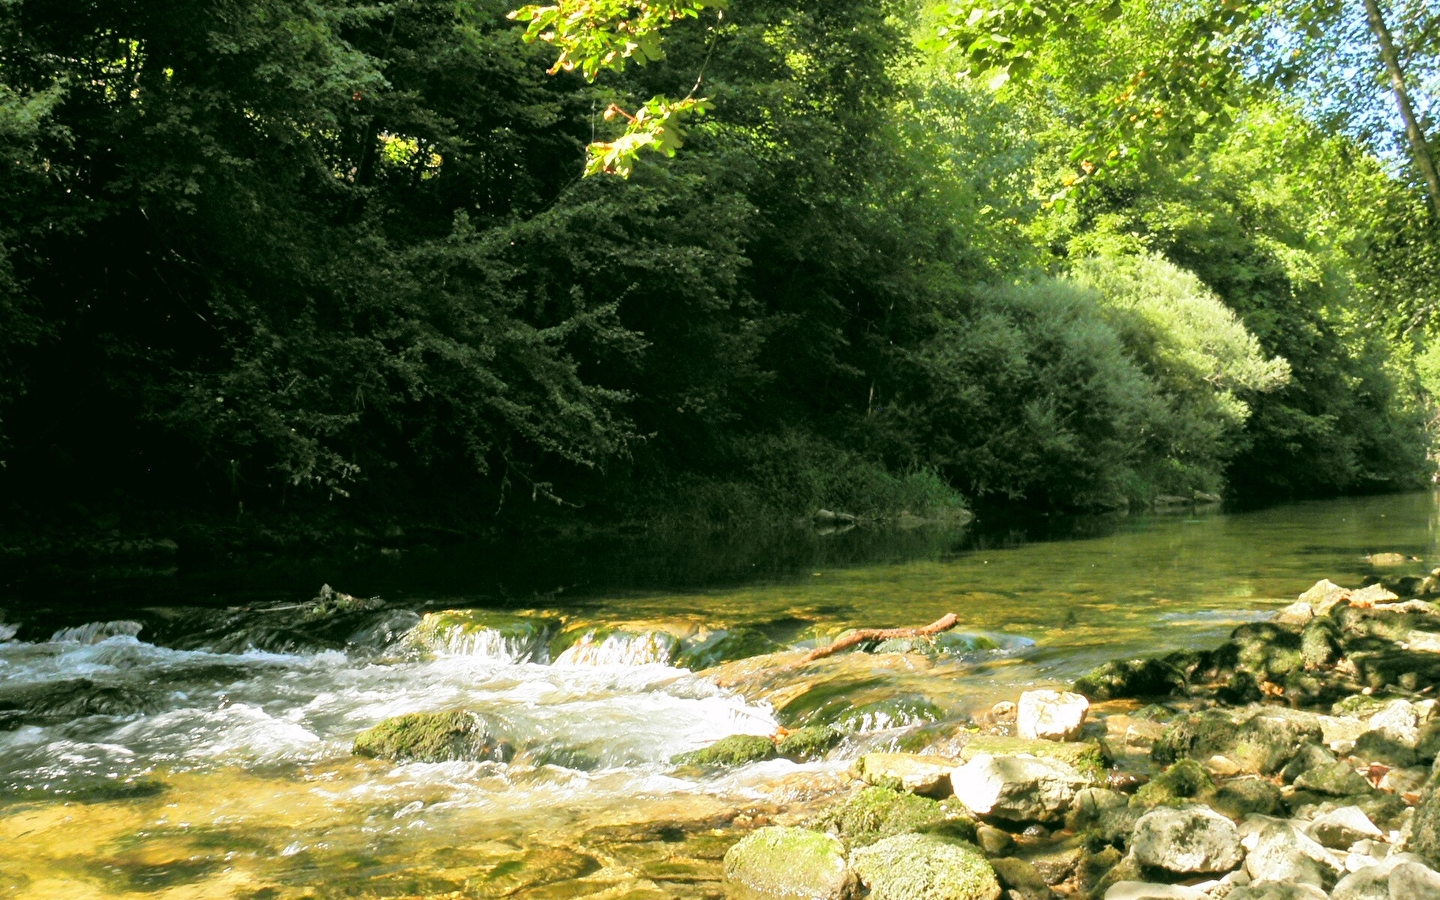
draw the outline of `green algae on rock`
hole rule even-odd
[[[1148,809],[1163,805],[1167,806],[1180,805],[1210,797],[1216,790],[1215,784],[1207,771],[1198,763],[1189,759],[1180,759],[1164,772],[1140,788],[1130,802],[1132,806]]]
[[[993,869],[977,847],[944,839],[931,835],[905,834],[888,838],[852,852],[851,863],[860,880],[868,888],[870,900],[997,900],[1002,891]]]
[[[830,726],[807,726],[791,732],[779,741],[777,748],[777,755],[797,761],[806,761],[818,758],[841,741],[845,734]]]
[[[672,764],[684,766],[711,767],[715,768],[737,766],[773,758],[776,754],[776,746],[768,737],[753,735],[731,735],[705,748],[678,754],[671,759]]]
[[[358,735],[353,746],[353,753],[360,756],[407,762],[479,761],[485,760],[508,761],[514,753],[509,744],[496,738],[482,717],[467,711],[412,713],[387,719]]]
[[[832,836],[802,828],[773,826],[759,829],[733,846],[724,856],[724,877],[726,882],[758,896],[778,900],[847,900],[855,894],[855,877],[846,863],[841,842]]]
[[[975,820],[958,803],[942,802],[882,786],[868,786],[853,794],[810,821],[808,826],[834,834],[850,848],[865,846],[887,837],[908,833],[936,833],[973,841],[975,836]]]
[[[787,648],[754,629],[746,627],[713,632],[701,638],[694,638],[683,641],[676,662],[679,666],[699,671],[728,662],[760,656],[782,651]]]
[[[1151,658],[1109,661],[1074,682],[1074,690],[1094,701],[1162,696],[1184,691],[1186,684],[1184,673],[1166,660]]]
[[[421,649],[446,652],[451,654],[527,660],[542,656],[549,636],[561,628],[561,620],[557,617],[517,615],[478,609],[452,609],[424,614],[420,622],[406,635],[406,644]]]
[[[1073,767],[1081,774],[1098,783],[1103,780],[1109,762],[1103,749],[1097,744],[1089,742],[1063,742],[984,734],[973,735],[960,750],[959,757],[965,763],[979,755],[1006,756],[1029,755],[1063,762]]]

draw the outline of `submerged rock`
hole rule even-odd
[[[676,755],[671,759],[672,764],[705,767],[733,767],[776,757],[776,746],[768,737],[753,735],[732,735],[704,748]]]
[[[856,893],[855,877],[846,862],[840,841],[831,836],[801,828],[772,826],[759,829],[736,844],[724,855],[724,880],[760,896],[777,900],[847,900]]]
[[[1022,738],[1058,741],[1070,741],[1078,737],[1089,709],[1089,701],[1080,694],[1048,690],[1022,692],[1018,705],[1017,726]]]
[[[1198,874],[1227,872],[1239,866],[1244,856],[1238,831],[1229,819],[1203,806],[1180,808],[1161,807],[1146,813],[1137,823],[1131,841],[1132,852],[1140,863],[1177,874]]]
[[[1078,791],[1091,783],[1073,767],[1057,760],[1030,756],[995,756],[980,754],[951,774],[952,787],[956,798],[977,813],[1016,822],[1053,822],[1062,819]]]
[[[710,668],[728,662],[765,655],[782,651],[786,648],[760,632],[750,628],[739,628],[710,633],[702,638],[698,637],[685,640],[675,661],[677,665],[697,671]]]
[[[547,661],[546,642],[549,636],[560,628],[560,620],[556,618],[531,617],[478,609],[452,609],[425,614],[406,636],[405,642],[413,648],[448,654],[518,662],[534,660]]]
[[[357,736],[352,749],[356,755],[400,762],[493,761],[508,761],[513,755],[513,750],[508,743],[496,737],[485,720],[477,714],[465,711],[435,713],[413,713],[387,719]]]
[[[909,834],[891,837],[853,852],[850,860],[856,873],[869,892],[869,900],[998,900],[1001,889],[993,869],[977,848],[928,835]]]

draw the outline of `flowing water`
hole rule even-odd
[[[1109,657],[1214,643],[1238,623],[1262,617],[1322,576],[1349,584],[1378,573],[1364,557],[1384,550],[1418,558],[1392,571],[1420,571],[1437,559],[1437,496],[1422,494],[1296,504],[1259,511],[1099,519],[1064,528],[1065,539],[1031,540],[1037,529],[788,537],[660,554],[643,545],[557,548],[551,556],[462,550],[425,556],[385,569],[336,569],[337,588],[384,601],[350,607],[305,602],[318,587],[305,572],[277,590],[275,572],[216,596],[212,582],[185,579],[65,602],[13,597],[0,621],[0,898],[304,898],[356,897],[693,898],[721,896],[718,861],[745,824],[782,816],[836,786],[850,759],[867,747],[900,745],[917,732],[935,734],[1027,686],[1063,683]],[[457,709],[479,712],[518,752],[509,762],[390,763],[351,755],[355,735],[391,715]],[[692,673],[729,633],[790,647],[813,645],[847,627],[923,625],[949,611],[962,623],[938,652],[846,654],[776,677],[745,663]],[[735,733],[764,734],[810,721],[839,721],[851,735],[823,760],[802,764],[777,759],[719,773],[674,766],[671,757]],[[479,611],[422,619],[426,611]]]

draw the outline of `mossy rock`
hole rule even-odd
[[[1222,784],[1212,797],[1206,801],[1211,807],[1229,817],[1238,820],[1253,814],[1272,816],[1280,814],[1284,806],[1281,790],[1271,782],[1262,778],[1252,776],[1232,779]]]
[[[1308,669],[1313,669],[1331,666],[1343,655],[1340,626],[1330,617],[1322,617],[1312,620],[1302,631],[1300,648],[1303,665]]]
[[[1276,707],[1265,707],[1252,712],[1236,715],[1223,710],[1206,710],[1177,719],[1154,744],[1151,756],[1158,762],[1168,763],[1185,757],[1203,761],[1219,754],[1237,763],[1245,773],[1269,775],[1279,771],[1306,745],[1322,743],[1322,730],[1316,716]]]
[[[1352,755],[1366,762],[1373,763],[1382,763],[1393,768],[1409,768],[1417,765],[1417,755],[1416,750],[1388,737],[1383,731],[1373,730],[1363,734],[1356,740]]]
[[[789,727],[801,727],[809,725],[826,725],[852,707],[852,699],[860,693],[885,686],[887,682],[882,678],[872,676],[856,677],[841,676],[815,685],[776,708],[776,715],[782,725]]]
[[[1179,668],[1161,659],[1142,658],[1108,662],[1074,682],[1074,690],[1095,701],[1165,696],[1184,693],[1186,689],[1186,677]]]
[[[846,900],[854,894],[854,876],[846,862],[841,843],[832,836],[801,828],[772,826],[759,829],[732,846],[724,856],[724,877],[727,885],[735,886],[756,896],[778,900]]]
[[[413,713],[387,719],[357,736],[352,749],[356,755],[400,762],[491,761],[508,761],[513,755],[513,750],[508,743],[497,738],[481,716],[467,711],[453,711],[436,713]]]
[[[1001,649],[1000,644],[987,635],[952,632],[947,632],[931,637],[897,638],[881,641],[869,650],[873,653],[919,653],[931,658],[961,656],[995,651]]]
[[[1181,759],[1172,765],[1164,772],[1140,788],[1130,801],[1133,807],[1148,809],[1161,805],[1172,806],[1184,805],[1196,801],[1205,801],[1216,792],[1216,785],[1207,771],[1198,763],[1189,759]]]
[[[940,802],[883,786],[869,786],[853,794],[815,817],[808,825],[836,835],[849,847],[860,847],[897,834],[916,833],[936,834],[971,841],[975,836],[975,822],[961,804],[952,800]]]
[[[921,695],[907,694],[861,704],[843,711],[829,723],[844,733],[863,733],[935,722],[943,718],[944,712],[934,703]]]
[[[548,637],[560,630],[561,622],[558,618],[532,617],[478,609],[453,609],[426,613],[406,637],[406,643],[420,648],[469,655],[492,654],[526,660],[541,655]]]
[[[676,658],[682,645],[680,637],[663,630],[588,625],[570,628],[552,637],[547,644],[547,651],[552,662],[591,663],[599,662],[641,664],[646,663],[669,664]]]
[[[1027,755],[1057,760],[1066,763],[1097,784],[1105,779],[1109,763],[1104,751],[1098,744],[1087,742],[1058,742],[1003,736],[980,734],[972,737],[960,750],[959,758],[966,763],[980,754],[995,756],[1008,756]]]
[[[1367,794],[1371,787],[1364,777],[1358,774],[1353,766],[1346,762],[1338,761],[1333,763],[1322,765],[1305,772],[1295,779],[1294,786],[1298,791],[1306,791],[1334,797],[1344,797]]]
[[[844,736],[842,732],[828,725],[822,726],[808,726],[789,733],[778,744],[776,749],[779,756],[798,761],[806,761],[819,758],[841,741]]]
[[[732,735],[705,748],[676,755],[670,761],[676,765],[709,768],[733,767],[770,759],[776,756],[776,746],[768,737],[753,735]]]
[[[868,891],[869,900],[997,900],[1002,891],[993,869],[978,848],[968,844],[944,839],[932,835],[906,834],[888,838],[851,853],[851,864]]]
[[[696,671],[706,669],[731,661],[759,656],[782,651],[787,648],[754,629],[740,628],[712,633],[700,641],[683,641],[675,664]]]
[[[1237,668],[1264,680],[1278,680],[1291,672],[1303,667],[1301,635],[1292,629],[1273,623],[1244,624],[1232,631],[1231,640],[1238,648]]]

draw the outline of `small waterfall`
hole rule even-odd
[[[75,627],[60,629],[51,636],[50,643],[67,643],[94,644],[115,636],[136,636],[144,629],[141,623],[129,620],[120,620],[107,622],[94,622]]]
[[[612,634],[602,640],[597,639],[596,632],[590,631],[554,659],[556,665],[621,666],[637,666],[649,664],[670,664],[678,646],[677,638],[662,632],[648,632],[639,634],[621,633]]]
[[[412,647],[447,656],[461,656],[507,663],[544,662],[548,657],[545,644],[548,627],[544,621],[515,621],[493,625],[473,621],[452,611],[438,613],[428,613],[406,634],[405,643]]]

